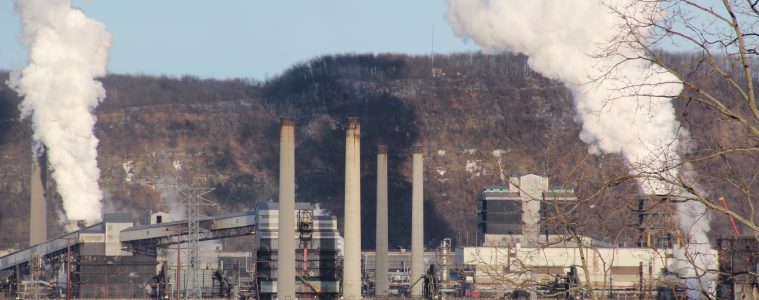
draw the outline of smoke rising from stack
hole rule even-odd
[[[68,220],[83,220],[93,222],[100,221],[103,195],[98,185],[100,172],[97,166],[97,148],[98,141],[93,132],[95,117],[92,112],[105,97],[105,90],[100,82],[94,79],[105,75],[111,37],[104,24],[86,17],[82,11],[73,8],[69,0],[16,0],[15,7],[23,26],[23,43],[29,47],[30,54],[29,63],[20,73],[16,72],[8,82],[23,99],[20,108],[22,118],[31,116],[34,132],[34,139],[43,142],[48,148],[48,159],[54,171],[52,175],[63,199],[63,206]]]
[[[671,98],[680,94],[683,86],[675,77],[659,67],[640,60],[622,62],[625,57],[635,57],[644,55],[641,50],[624,41],[626,37],[618,32],[624,21],[601,3],[595,0],[579,1],[546,0],[534,1],[490,1],[448,0],[448,12],[446,18],[458,36],[471,38],[486,51],[496,52],[507,50],[526,55],[531,68],[552,79],[560,80],[573,92],[577,117],[582,124],[581,139],[590,145],[594,153],[621,153],[626,160],[631,174],[650,174],[638,180],[643,192],[649,194],[686,194],[654,178],[660,176],[673,180],[679,173],[673,167],[680,163],[678,136],[686,133],[680,131]],[[677,205],[677,217],[681,230],[690,236],[692,255],[697,256],[710,247],[706,234],[709,229],[708,220],[703,214],[699,217],[692,213],[706,211],[702,204],[692,201]],[[615,5],[625,8],[628,12],[660,19],[667,13],[654,2],[636,1],[616,1]],[[600,51],[611,42],[618,42],[612,52],[618,55],[604,56]],[[675,266],[680,275],[686,276],[693,267],[689,263],[689,267]],[[690,280],[687,284],[692,287],[698,284],[698,280]],[[701,283],[711,280],[705,276]],[[658,97],[636,95],[663,95]],[[645,37],[649,32],[639,32]]]

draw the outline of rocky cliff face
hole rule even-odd
[[[362,135],[362,205],[364,248],[373,248],[374,225],[376,145],[387,144],[389,149],[390,246],[410,245],[411,145],[425,145],[425,234],[427,246],[434,247],[442,237],[473,237],[476,224],[476,200],[481,185],[502,184],[511,173],[535,172],[549,175],[554,186],[574,188],[580,196],[591,194],[606,179],[625,170],[618,156],[590,156],[586,145],[578,139],[579,127],[574,121],[570,93],[559,83],[542,77],[529,69],[523,56],[509,55],[460,54],[447,56],[425,57],[394,55],[356,55],[323,57],[298,65],[268,82],[202,80],[190,77],[176,78],[111,75],[104,79],[108,97],[97,111],[101,183],[108,211],[131,211],[137,216],[146,216],[149,210],[182,210],[175,186],[214,187],[210,198],[219,203],[219,211],[251,210],[260,201],[276,201],[277,185],[279,117],[296,117],[296,200],[314,202],[342,219],[344,156],[344,130],[347,116],[361,117]],[[20,100],[3,85],[0,89],[0,224],[4,229],[0,244],[26,243],[31,133],[29,121],[18,121],[15,107]],[[586,218],[594,218],[602,224],[586,229],[599,235],[611,232],[624,236],[623,226],[635,221],[630,212],[611,213],[582,207]],[[632,190],[629,186],[603,197],[615,197]],[[60,199],[54,198],[52,207],[60,210]],[[61,232],[58,225],[50,224],[51,233]],[[56,220],[56,212],[50,211],[50,220]]]

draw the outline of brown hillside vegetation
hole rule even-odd
[[[101,185],[107,196],[107,210],[131,211],[141,223],[150,210],[169,209],[173,199],[167,191],[174,184],[216,188],[210,198],[220,204],[221,213],[252,208],[260,201],[277,201],[279,117],[296,116],[296,201],[315,202],[342,219],[345,123],[348,116],[360,117],[362,133],[362,186],[363,248],[374,247],[374,220],[376,145],[389,145],[390,206],[391,210],[390,247],[409,247],[411,199],[411,145],[425,145],[425,234],[427,247],[436,246],[442,237],[474,238],[477,194],[481,185],[502,184],[510,174],[531,172],[549,175],[553,186],[574,188],[580,198],[594,196],[598,205],[581,205],[575,212],[580,232],[619,242],[632,242],[635,218],[632,212],[635,188],[631,183],[618,184],[595,194],[607,182],[626,172],[618,155],[589,156],[588,146],[578,139],[580,127],[575,121],[571,93],[559,83],[545,78],[529,69],[525,57],[511,54],[491,55],[469,53],[435,56],[434,67],[430,56],[380,55],[350,55],[326,56],[293,66],[281,75],[266,82],[243,80],[206,80],[187,76],[182,78],[112,75],[103,79],[108,97],[97,110]],[[0,245],[24,246],[27,236],[31,128],[29,120],[18,120],[18,97],[4,85],[0,86],[0,225],[3,229]],[[724,232],[724,216],[715,216],[717,234]],[[705,115],[686,124],[715,122]],[[49,206],[60,210],[60,200],[57,196]],[[50,224],[51,235],[60,232],[59,226]],[[693,135],[698,140],[708,144],[709,138]],[[681,113],[695,108],[681,105]],[[58,219],[56,212],[51,210],[49,219]],[[718,137],[729,132],[710,132]],[[710,181],[708,188],[720,186]]]

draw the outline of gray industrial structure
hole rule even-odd
[[[295,268],[293,277],[295,297],[290,299],[305,298],[333,299],[339,296],[339,281],[340,277],[338,241],[340,237],[337,227],[337,221],[334,216],[314,215],[314,207],[307,203],[297,202],[294,206],[293,214],[297,225],[296,234],[290,238],[297,244],[294,258],[292,262]],[[279,253],[282,244],[278,230],[280,215],[279,205],[275,202],[266,202],[258,205],[256,241],[257,248],[256,255],[256,268],[260,299],[288,299],[277,295],[279,286],[278,266],[283,262]]]
[[[759,257],[759,241],[754,235],[734,238],[722,238],[718,239],[719,260],[719,275],[717,293],[718,299],[759,299]]]
[[[69,291],[73,298],[145,298],[175,295],[177,289],[181,295],[191,296],[187,286],[192,281],[188,257],[189,225],[187,220],[164,222],[165,216],[159,213],[152,216],[153,224],[134,226],[131,214],[105,214],[102,222],[13,253],[0,258],[0,292],[8,296],[29,295],[29,290],[35,290],[40,295],[58,297]],[[220,239],[255,234],[258,247],[255,258],[247,254],[224,253],[215,245],[202,245],[198,281],[202,296],[234,296],[233,289],[238,295],[259,296],[263,299],[275,299],[277,278],[278,246],[278,203],[268,202],[262,204],[254,211],[205,217],[199,221],[200,241]],[[292,213],[297,226],[293,240],[298,250],[293,262],[297,271],[294,275],[297,297],[337,298],[339,291],[339,264],[337,220],[332,216],[314,216],[312,205],[305,203],[297,203]],[[175,264],[177,244],[181,250],[182,262]],[[70,278],[65,277],[67,265],[70,269]],[[210,254],[214,259],[205,259]],[[257,272],[257,278],[250,277]]]
[[[32,165],[29,247],[0,257],[0,297],[37,298],[180,298],[225,297],[267,299],[360,299],[367,296],[386,297],[409,297],[468,296],[470,292],[484,291],[498,297],[525,287],[504,285],[503,277],[515,282],[543,282],[551,278],[557,283],[562,272],[569,268],[567,286],[579,284],[578,261],[583,247],[595,247],[587,277],[593,287],[640,295],[653,290],[671,255],[671,240],[667,226],[671,212],[662,196],[641,197],[638,207],[639,248],[628,248],[583,236],[569,242],[560,235],[572,224],[556,223],[555,211],[563,211],[577,204],[573,189],[550,188],[547,177],[533,174],[512,176],[506,185],[482,187],[477,204],[477,247],[453,247],[450,238],[443,239],[436,252],[424,252],[424,148],[418,145],[412,148],[411,251],[388,251],[388,153],[385,145],[377,147],[376,252],[361,252],[360,126],[357,118],[348,118],[346,131],[344,243],[341,250],[337,220],[334,216],[318,215],[311,203],[295,202],[295,123],[293,119],[282,118],[280,135],[279,202],[260,202],[255,210],[207,217],[200,214],[198,201],[188,201],[188,217],[183,220],[170,220],[170,215],[159,212],[151,215],[147,225],[135,225],[131,214],[104,214],[102,222],[47,240],[46,235],[45,174],[44,155]],[[720,239],[720,297],[726,299],[757,295],[759,282],[751,275],[759,271],[759,249],[755,238]],[[200,242],[250,235],[255,235],[255,250],[240,252],[224,252],[220,244]],[[190,198],[199,199],[209,189],[188,189]],[[609,275],[597,264],[608,261],[611,265]],[[544,287],[526,287],[535,297]]]
[[[122,250],[119,234],[122,230],[133,226],[131,214],[105,214],[102,222],[29,247],[0,258],[0,290],[7,295],[19,295],[23,293],[32,293],[61,294],[66,292],[67,283],[71,285],[70,295],[77,298],[147,297],[145,287],[151,283],[156,269],[156,261],[154,257],[133,254]],[[124,276],[124,271],[131,276]]]
[[[661,249],[671,248],[673,237],[672,239],[673,226],[671,221],[671,217],[674,213],[672,206],[668,205],[669,201],[666,196],[656,195],[640,195],[638,199],[638,207],[635,211],[638,216],[638,241],[637,246]]]
[[[386,281],[388,285],[386,295],[388,297],[410,297],[410,288],[415,282],[411,281],[410,271],[412,262],[412,256],[411,252],[404,249],[395,249],[386,253],[388,267],[386,272],[387,276]],[[428,269],[433,265],[439,267],[438,271],[436,275],[441,283],[441,287],[440,294],[450,296],[455,294],[455,281],[459,279],[457,276],[458,271],[453,264],[455,260],[455,252],[439,248],[437,251],[427,251],[423,252],[423,265],[424,269]],[[371,251],[364,251],[362,253],[366,278],[369,283],[375,283],[380,281],[380,268],[378,264],[379,252]],[[367,294],[370,295],[378,293],[376,284],[374,285],[369,284]],[[425,280],[416,282],[416,284],[421,287],[425,285]],[[385,296],[376,296],[380,298]]]
[[[552,226],[555,219],[551,214],[554,205],[562,207],[575,204],[576,197],[572,189],[550,188],[547,177],[533,174],[527,174],[520,176],[512,176],[507,185],[482,187],[477,206],[478,225],[477,230],[477,243],[487,246],[504,246],[508,244],[520,243],[524,245],[537,245],[540,241],[539,234],[548,235],[556,234],[555,228],[564,226]]]

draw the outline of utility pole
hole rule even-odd
[[[179,240],[179,236],[178,234],[177,251],[177,259],[175,285],[176,283],[176,299],[181,300],[180,287],[180,271],[181,263],[180,259],[181,255],[181,241]]]
[[[66,300],[70,300],[71,298],[71,280],[70,276],[71,274],[70,263],[71,259],[70,250],[70,239],[66,239],[67,240],[67,244],[66,265]]]

